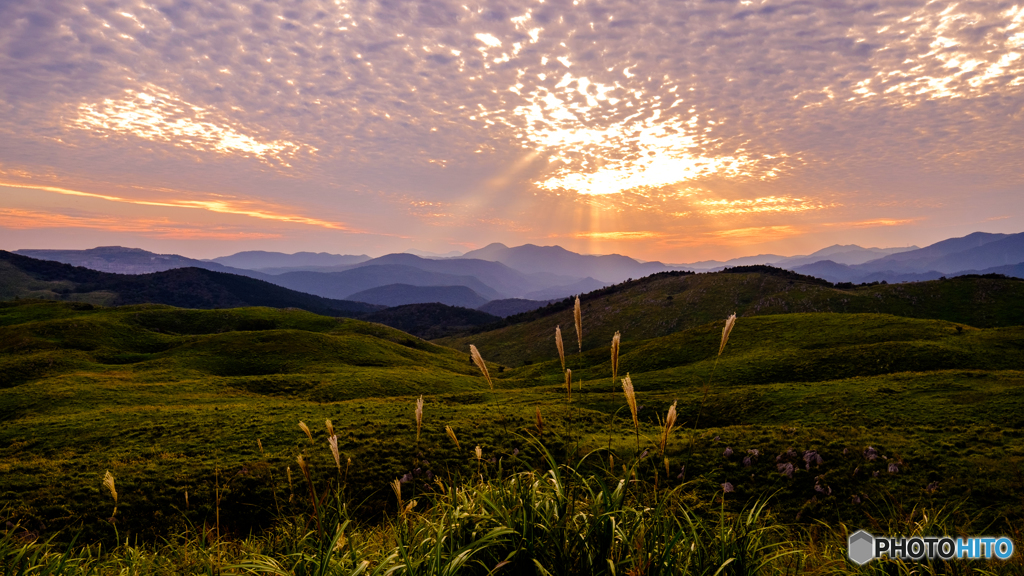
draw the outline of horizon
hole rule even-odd
[[[160,255],[168,256],[173,255],[182,256],[196,260],[210,261],[249,252],[261,252],[271,254],[297,255],[302,253],[311,254],[325,254],[337,256],[366,256],[373,259],[393,254],[408,254],[428,259],[443,259],[462,258],[473,249],[457,254],[439,254],[411,248],[392,252],[384,252],[377,254],[339,254],[327,252],[299,251],[289,253],[270,250],[244,250],[208,258],[200,258],[178,253],[165,253],[155,252],[134,246],[106,245],[87,248],[19,248],[6,251],[13,252],[28,250],[83,251],[107,248],[140,249]],[[915,246],[865,247],[854,244],[843,245],[837,244],[832,244],[804,254],[771,254],[765,253],[747,254],[724,260],[709,259],[705,260],[688,262],[665,262],[635,258],[629,254],[615,253],[596,253],[592,254],[577,252],[577,254],[585,256],[625,256],[642,263],[649,262],[660,262],[666,265],[677,265],[700,264],[714,262],[727,262],[732,259],[745,258],[753,258],[761,256],[777,256],[781,258],[790,258],[807,256],[822,250],[834,247],[851,247],[869,250],[915,249]],[[515,246],[509,246],[495,242],[481,247],[497,244],[510,248],[515,248],[529,245],[545,248],[565,248],[557,244],[545,245],[526,244]],[[916,246],[921,249],[927,246]]]
[[[311,0],[287,7],[240,3],[227,7],[207,0],[180,6],[132,0],[117,6],[97,2],[0,5],[0,134],[0,246],[13,250],[118,245],[206,260],[248,250],[380,255],[408,250],[463,253],[491,244],[557,246],[582,254],[621,254],[640,260],[679,264],[766,254],[805,255],[834,244],[885,247],[921,246],[975,232],[1016,233],[1024,229],[1024,125],[1024,8],[1010,3],[902,2],[881,7],[865,0],[838,6],[812,6],[786,1],[696,2],[682,6],[566,0],[518,0],[471,7],[450,1],[399,5]]]

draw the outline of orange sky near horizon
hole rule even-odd
[[[766,253],[801,255],[835,243],[879,247],[921,245],[978,231],[1010,233],[1024,231],[1024,6],[1001,2],[857,2],[821,6],[792,1],[687,2],[683,4],[537,0],[482,3],[303,0],[284,6],[245,2],[228,5],[205,0],[184,5],[154,0],[0,5],[0,249],[79,248],[119,244],[207,259],[244,250],[305,251],[377,255],[409,249],[464,252],[490,243],[558,245],[583,253],[621,253],[646,260],[680,263]]]

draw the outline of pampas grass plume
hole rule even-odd
[[[676,412],[677,401],[670,406],[667,414],[664,425],[661,444],[661,451],[664,455],[666,448],[668,439],[677,419],[677,410]]]
[[[471,344],[470,349],[471,356],[473,361],[482,372],[491,390],[493,390],[493,385],[485,363],[477,348]]]
[[[638,421],[637,406],[635,396],[634,387],[631,381],[630,375],[628,374],[623,378],[622,383],[623,390],[631,413],[634,424],[634,428],[638,431]]]
[[[325,420],[325,425],[327,430],[328,436],[335,436],[336,434],[332,423],[330,419]]]
[[[314,442],[311,432],[309,428],[303,421],[299,421],[298,425],[302,431],[306,434],[312,445]]]
[[[115,486],[115,480],[113,475],[107,470],[105,473],[103,481],[103,486],[108,489],[115,503],[114,511],[112,515],[116,514],[117,505],[118,501],[118,495]]]
[[[457,449],[461,450],[461,447],[454,431],[450,425],[446,425],[445,430],[450,439],[455,443]]]
[[[612,338],[611,349],[611,357],[612,379],[613,385],[617,375],[619,366],[618,359],[619,358],[620,342],[621,337],[619,331],[616,331]]]
[[[723,352],[725,348],[731,332],[735,324],[736,320],[736,315],[734,312],[727,320],[722,332],[722,337],[718,354],[720,356]]]
[[[571,369],[565,369],[565,385],[568,395],[568,401],[572,402],[571,401],[572,377],[572,373]]]
[[[555,337],[556,346],[559,356],[561,364],[563,371],[566,369],[565,362],[564,346],[562,337],[560,329],[560,326],[556,326]]]
[[[579,296],[577,296],[575,301],[574,312],[574,316],[575,324],[578,340],[579,351],[582,352],[582,323],[581,306]]]
[[[418,399],[416,405],[415,414],[417,429],[417,435],[416,439],[417,443],[419,442],[421,433],[424,401],[422,394]]]
[[[338,447],[338,439],[336,435],[332,434],[328,439],[330,449],[335,460],[337,468],[340,474],[340,455]]]
[[[478,445],[477,445],[474,450],[476,458],[478,461],[482,460],[482,448]]]
[[[390,485],[395,494],[397,499],[397,503],[398,511],[401,512],[403,511],[403,502],[402,497],[401,484],[400,480],[396,478],[396,479],[392,481]]]

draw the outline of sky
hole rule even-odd
[[[583,253],[617,253],[674,264],[763,253],[804,254],[835,243],[883,247],[922,245],[976,231],[1024,232],[1024,4],[997,1],[723,0],[536,0],[500,2],[297,0],[287,2],[0,0],[0,249],[128,246],[207,259],[250,249],[379,255],[408,249],[463,252],[492,243],[558,245]]]

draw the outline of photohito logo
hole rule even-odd
[[[1012,540],[1006,537],[977,537],[965,538],[935,537],[914,537],[910,538],[896,537],[874,536],[863,530],[859,530],[848,537],[848,555],[851,561],[859,565],[863,565],[873,559],[884,556],[905,560],[938,559],[942,560],[996,558],[1004,561],[1013,555],[1014,547]]]

